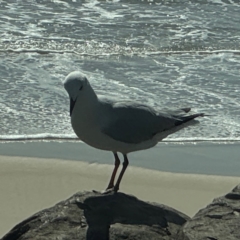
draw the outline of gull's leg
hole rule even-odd
[[[120,164],[120,161],[118,157],[117,153],[113,153],[115,158],[115,166],[112,173],[110,181],[106,190],[113,189],[114,187],[114,182],[117,171]]]
[[[126,170],[129,163],[128,159],[126,154],[123,154],[124,158],[123,166],[118,178],[118,179],[114,188],[114,190],[116,193],[119,189],[120,183],[124,174],[125,170]]]

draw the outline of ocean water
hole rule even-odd
[[[165,141],[187,142],[202,141],[240,141],[240,4],[238,0],[196,0],[192,1],[176,0],[141,0],[112,0],[106,1],[98,0],[66,0],[0,1],[0,140],[39,139],[55,138],[60,139],[75,138],[69,119],[69,100],[61,82],[70,71],[79,70],[87,74],[91,83],[98,94],[109,95],[120,99],[127,98],[143,102],[155,107],[166,108],[191,107],[195,111],[212,115],[200,120],[199,124],[180,131],[168,137]]]

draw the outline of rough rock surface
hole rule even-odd
[[[179,231],[184,223],[191,218],[173,209],[163,205],[152,203],[143,202],[135,197],[121,193],[103,195],[96,192],[79,192],[68,199],[57,204],[53,207],[39,212],[15,226],[11,231],[2,238],[2,240],[28,240],[32,239],[39,240],[81,240],[85,239],[90,240],[104,240],[108,239],[115,240],[127,239],[136,240],[147,240],[151,239],[176,240]]]
[[[11,231],[2,238],[2,240],[54,240],[81,240],[85,239],[90,240],[120,240],[124,239],[129,240],[153,240],[157,239],[162,240],[240,240],[240,184],[229,193],[222,197],[214,199],[212,203],[205,208],[201,210],[191,219],[178,211],[163,205],[144,202],[132,196],[121,193],[104,195],[94,192],[77,193],[70,198],[57,204],[53,207],[39,212],[15,226]]]
[[[190,220],[186,223],[182,230],[182,232],[177,239],[186,240],[240,240],[240,184],[229,193],[224,196],[214,199],[212,203],[205,208],[201,210]]]

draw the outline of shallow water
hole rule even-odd
[[[63,78],[71,71],[80,70],[87,74],[97,94],[106,94],[120,98],[129,98],[162,108],[192,107],[196,111],[204,112],[213,116],[200,119],[200,124],[187,128],[168,137],[167,141],[240,141],[240,100],[239,89],[240,41],[240,5],[238,1],[225,0],[199,1],[89,1],[53,1],[0,1],[0,132],[0,139],[39,138],[53,137],[58,138],[75,137],[70,125],[68,96],[62,85]]]

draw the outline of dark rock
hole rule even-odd
[[[39,240],[81,240],[85,239],[90,240],[103,240],[107,239],[116,240],[127,239],[136,240],[151,239],[176,240],[178,232],[183,224],[191,218],[169,207],[159,204],[143,202],[132,196],[121,193],[103,195],[95,192],[81,192],[74,195],[70,198],[57,204],[53,207],[39,212],[15,226],[11,231],[2,238],[2,240],[28,240],[32,239]]]
[[[240,240],[240,185],[239,185],[233,189],[231,193],[229,193],[224,196],[214,199],[212,203],[205,208],[201,210],[190,220],[185,224],[182,230],[177,239],[186,240]]]

